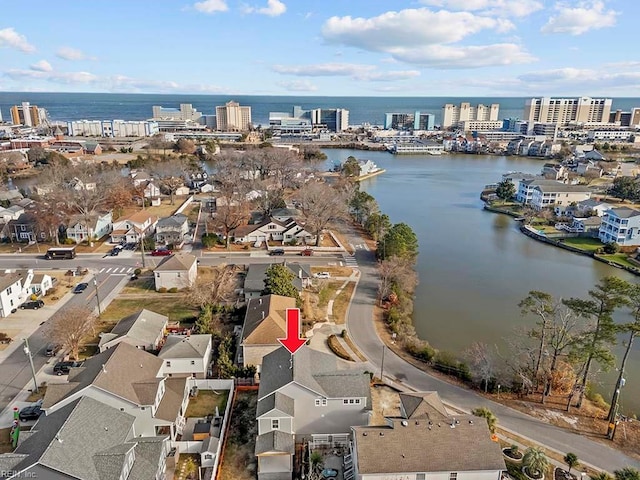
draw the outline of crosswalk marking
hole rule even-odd
[[[100,272],[98,273],[105,273],[114,275],[115,274],[120,274],[131,273],[134,269],[131,267],[110,267],[108,268],[104,267],[98,271]]]
[[[343,258],[344,260],[345,266],[354,268],[358,268],[358,264],[356,259],[354,256],[343,254]]]

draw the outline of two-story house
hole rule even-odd
[[[144,187],[143,190],[143,196],[146,198],[156,198],[160,196],[161,192],[159,187],[152,181],[148,181]]]
[[[138,312],[121,319],[113,328],[109,333],[100,333],[99,351],[102,352],[122,342],[124,342],[146,351],[155,351],[159,350],[165,335],[166,330],[168,323],[168,317],[145,309],[143,309]]]
[[[183,214],[173,214],[175,215],[159,219],[156,228],[156,242],[167,244],[179,244],[183,242],[186,234],[189,232],[189,228],[188,217]]]
[[[605,243],[614,242],[622,246],[635,246],[640,245],[640,211],[629,208],[612,208],[604,212],[598,235],[601,242]]]
[[[191,335],[168,335],[158,355],[163,362],[162,370],[164,375],[171,377],[192,377],[201,379],[206,378],[211,358],[212,342],[212,336],[209,334],[195,334]]]
[[[266,273],[271,264],[250,264],[248,268],[244,283],[244,291],[245,301],[261,296],[265,286]],[[303,289],[311,285],[313,278],[310,265],[293,262],[288,262],[284,264],[291,272],[294,276],[292,283],[298,292],[302,293]]]
[[[562,215],[572,204],[591,198],[591,191],[587,186],[573,185],[567,185],[557,181],[556,184],[544,184],[535,186],[532,193],[530,204],[534,209],[539,210],[548,207],[555,207]]]
[[[162,288],[170,289],[175,288],[181,289],[190,287],[196,281],[197,275],[197,258],[193,254],[181,252],[165,257],[154,270],[154,278],[156,291]]]
[[[286,337],[286,310],[296,308],[296,302],[294,298],[277,295],[268,295],[249,299],[240,337],[240,348],[238,352],[238,363],[243,366],[254,365],[260,374],[263,357],[281,347],[278,339]]]
[[[110,233],[113,225],[112,218],[112,211],[94,214],[87,217],[80,215],[75,216],[69,223],[66,233],[67,237],[78,243],[85,241],[89,241],[102,238]]]
[[[22,303],[23,285],[25,278],[24,273],[19,272],[18,272],[0,274],[0,317],[7,317]]]
[[[163,360],[151,354],[123,342],[86,360],[82,366],[70,370],[67,383],[57,384],[50,384],[47,388],[42,407],[48,415],[57,411],[80,397],[87,396],[134,416],[136,434],[145,436],[169,435],[172,441],[181,433],[185,423],[184,417],[189,398],[186,378],[166,378],[162,372]]]
[[[324,441],[330,438],[333,443],[341,442],[346,445],[350,436],[350,426],[368,425],[371,410],[370,377],[364,370],[338,358],[303,346],[293,356],[283,346],[264,357],[258,396],[257,412],[258,432],[255,449],[258,460],[258,479],[281,478],[292,473],[295,446],[306,441]]]
[[[156,216],[149,214],[147,211],[143,210],[134,213],[128,216],[113,222],[113,229],[110,238],[111,243],[118,243],[122,242],[133,243],[137,243],[143,238],[148,236],[154,232],[158,219]]]
[[[250,225],[243,225],[235,229],[231,234],[235,242],[246,243],[257,243],[271,241],[275,241],[290,242],[294,240],[301,243],[311,244],[315,242],[315,235],[307,231],[303,225],[295,220],[290,218],[279,220],[272,217],[258,224]]]
[[[11,453],[0,454],[0,479],[38,478],[54,480],[89,480],[108,479],[131,480],[157,480],[165,478],[166,461],[169,451],[168,436],[139,437],[135,424],[135,417],[114,407],[90,397],[84,397],[75,399],[56,411],[41,417],[31,429],[21,431],[17,448]]]
[[[458,415],[449,414],[436,392],[400,393],[400,417],[386,417],[385,424],[380,426],[352,426],[353,438],[350,455],[345,458],[345,477],[360,480],[391,478],[418,480],[501,480],[505,464],[499,443],[493,441],[486,422],[481,418],[466,414]]]

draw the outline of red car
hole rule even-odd
[[[312,256],[314,251],[311,249],[304,249],[306,250],[302,250],[301,253],[302,256]]]
[[[151,256],[165,256],[172,255],[172,250],[166,249],[156,249],[151,252]]]

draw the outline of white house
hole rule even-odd
[[[25,213],[25,209],[22,207],[17,205],[13,205],[7,208],[0,207],[0,221],[6,223],[12,220],[17,220],[21,215]]]
[[[73,240],[77,243],[87,240],[99,239],[109,234],[113,226],[112,217],[112,211],[107,212],[90,215],[86,219],[84,216],[78,215],[71,220],[67,229],[67,237]]]
[[[160,196],[161,192],[160,193],[160,188],[152,181],[148,181],[143,190],[143,196],[146,198],[156,198]]]
[[[194,255],[187,253],[176,253],[163,259],[154,271],[155,286],[156,290],[163,288],[169,289],[174,288],[182,289],[191,286],[195,281],[197,277],[197,260]]]
[[[315,235],[307,231],[303,225],[290,218],[283,221],[278,220],[272,217],[258,224],[252,225],[244,225],[237,228],[231,233],[235,241],[243,243],[252,242],[250,243],[274,241],[290,242],[294,240],[300,243],[311,244],[315,243]]]
[[[150,351],[158,351],[163,341],[168,323],[168,317],[145,309],[143,309],[138,312],[122,319],[117,323],[109,333],[100,333],[99,351],[102,352],[122,342],[132,345],[139,349]]]
[[[175,192],[175,195],[178,196],[186,196],[190,194],[190,190],[189,187],[183,185],[183,186],[178,187]]]
[[[211,357],[212,341],[212,336],[209,334],[197,334],[193,335],[168,335],[163,346],[157,356],[163,361],[162,371],[164,375],[171,377],[183,377],[206,378]]]
[[[604,213],[599,231],[599,240],[604,243],[614,242],[622,246],[633,246],[640,245],[640,211],[629,208],[611,208]]]
[[[38,296],[46,296],[47,292],[53,287],[53,281],[52,277],[47,274],[34,274],[31,283],[27,289],[27,294],[29,295],[34,294]]]
[[[183,242],[185,236],[189,231],[188,217],[183,214],[175,214],[171,216],[159,219],[156,225],[156,242],[161,243],[175,243],[179,244]]]
[[[587,186],[573,185],[567,185],[557,181],[555,184],[539,184],[533,190],[530,205],[537,210],[547,207],[563,207],[566,211],[571,205],[591,198],[591,191]]]
[[[350,455],[351,462],[345,466],[344,477],[359,480],[400,479],[447,480],[501,480],[505,464],[499,443],[492,441],[490,432],[485,420],[469,414],[450,415],[436,392],[400,393],[400,417],[386,417],[385,424],[380,426],[352,426],[353,438]]]
[[[613,208],[613,205],[605,202],[590,198],[586,200],[578,202],[576,205],[576,216],[580,217],[585,215],[591,212],[596,214],[597,216],[602,217],[607,210]]]
[[[23,291],[24,274],[19,272],[14,272],[12,273],[8,273],[0,274],[0,317],[7,317],[22,303],[23,297],[22,289]]]
[[[139,242],[141,238],[146,237],[153,233],[158,220],[156,216],[150,214],[145,210],[141,210],[121,219],[113,222],[113,228],[110,239],[111,243],[119,243],[123,241],[131,243],[135,243]]]

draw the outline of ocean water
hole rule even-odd
[[[317,108],[347,108],[350,112],[349,123],[353,125],[368,123],[379,125],[383,123],[385,112],[410,112],[417,111],[436,114],[436,124],[440,123],[442,105],[449,103],[458,104],[466,100],[473,105],[480,103],[487,104],[500,103],[499,118],[522,117],[525,103],[525,97],[335,97],[291,96],[252,96],[137,94],[0,92],[0,111],[5,119],[10,118],[10,107],[25,101],[48,110],[51,120],[64,121],[85,119],[92,120],[109,120],[113,119],[132,120],[143,120],[151,117],[153,105],[178,108],[180,103],[190,103],[203,114],[215,114],[215,107],[233,99],[243,105],[252,106],[252,122],[257,125],[268,125],[269,111],[291,111],[294,105],[299,105],[306,109]],[[628,110],[633,107],[640,106],[640,98],[616,98],[613,102],[613,109]]]

